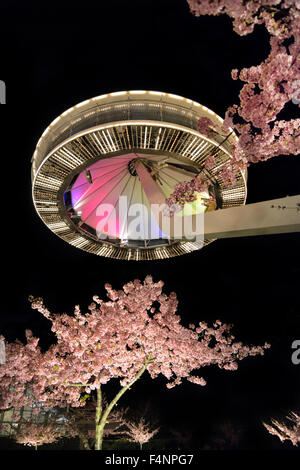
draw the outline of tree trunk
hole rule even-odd
[[[97,389],[97,402],[96,406],[95,427],[95,450],[102,450],[103,433],[103,429],[101,429],[101,424],[102,418],[101,420],[102,410],[102,397],[101,388]]]
[[[103,439],[103,435],[104,427],[106,423],[104,422],[100,422],[100,424],[96,426],[96,435],[95,450],[102,450]]]
[[[103,436],[104,428],[109,414],[118,401],[121,397],[141,376],[145,371],[151,361],[151,355],[146,359],[145,363],[133,380],[121,389],[107,407],[102,415],[102,402],[101,389],[97,389],[97,404],[96,409],[95,428],[96,426],[95,433],[96,437],[95,444],[95,450],[102,450]]]
[[[68,404],[67,409],[67,413],[69,421],[69,426],[73,427],[76,429],[79,439],[79,446],[80,450],[91,450],[91,446],[90,446],[88,437],[85,436],[84,431],[82,433],[82,431],[79,425],[70,412],[70,407]]]
[[[78,433],[80,441],[80,449],[83,450],[91,450],[90,446],[89,445],[88,439],[85,437],[83,433],[81,433],[78,429]]]

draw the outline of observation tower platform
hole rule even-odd
[[[135,90],[105,94],[82,102],[64,112],[49,125],[38,142],[32,158],[32,186],[34,206],[39,216],[51,231],[71,245],[97,255],[126,260],[149,260],[169,258],[198,250],[213,240],[209,237],[202,242],[182,239],[171,239],[159,229],[155,217],[151,217],[151,205],[136,169],[135,162],[142,162],[158,185],[162,194],[168,199],[177,183],[190,180],[203,171],[210,182],[208,192],[200,194],[204,212],[244,205],[246,200],[246,173],[237,169],[235,186],[227,189],[218,178],[216,172],[231,159],[237,136],[233,133],[227,138],[221,128],[224,121],[211,110],[192,100],[171,94],[152,91]],[[213,122],[215,130],[209,138],[197,131],[198,119],[208,117]],[[208,171],[204,167],[207,158],[214,154],[215,166]],[[138,228],[135,223],[137,207],[145,207]],[[116,224],[101,225],[104,215],[107,221],[114,216],[117,220]],[[127,202],[126,208],[120,208],[120,199]],[[99,225],[104,229],[105,236],[99,236]],[[134,236],[132,228],[138,229],[140,237]],[[159,236],[152,237],[158,230]],[[126,214],[124,223],[124,209]]]

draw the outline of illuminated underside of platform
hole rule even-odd
[[[148,199],[138,177],[130,173],[128,163],[134,158],[145,158],[156,163],[166,158],[174,165],[159,170],[160,188],[167,198],[178,182],[190,180],[203,169],[207,157],[214,153],[216,164],[208,175],[213,187],[218,192],[219,208],[231,207],[246,204],[246,174],[236,173],[237,182],[234,188],[225,188],[215,175],[216,171],[231,158],[232,147],[236,137],[232,135],[223,145],[224,137],[221,133],[222,119],[206,108],[190,100],[165,93],[140,91],[110,94],[87,101],[65,112],[51,124],[40,139],[33,157],[33,197],[36,210],[49,229],[70,244],[94,254],[121,259],[162,259],[191,252],[204,246],[196,242],[181,240],[169,240],[163,232],[160,239],[152,240],[149,236],[149,220],[145,220],[141,230],[143,241],[130,243],[130,233],[124,233],[120,227],[110,234],[110,239],[100,240],[96,237],[97,219],[97,207],[102,204],[110,204],[116,208],[119,195],[126,195],[131,205],[141,203],[149,207]],[[221,131],[212,139],[202,135],[197,130],[198,118],[208,116]],[[184,170],[188,165],[191,170]]]

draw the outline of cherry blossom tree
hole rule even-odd
[[[4,414],[0,428],[0,434],[10,438],[21,444],[28,446],[33,446],[37,451],[37,447],[46,444],[53,443],[59,440],[72,438],[80,436],[77,423],[69,416],[69,410],[50,409],[46,412],[39,404],[36,406],[23,408],[23,410],[11,408],[2,412]],[[5,416],[5,411],[9,411],[9,416]]]
[[[30,420],[21,418],[19,419],[18,413],[15,413],[14,421],[1,423],[0,426],[0,432],[14,440],[18,443],[27,446],[35,447],[36,451],[39,446],[56,442],[61,439],[66,438],[71,438],[77,436],[77,433],[73,426],[70,425],[71,423],[67,421],[63,423],[57,421],[57,419],[53,416],[45,422],[45,417],[44,413],[41,420]],[[35,419],[39,417],[39,415],[35,415]]]
[[[204,386],[206,382],[204,378],[192,373],[205,366],[214,365],[227,370],[237,370],[239,361],[248,356],[263,355],[265,349],[270,345],[258,346],[247,346],[234,340],[230,325],[223,324],[218,319],[211,328],[204,322],[200,322],[198,326],[191,325],[187,328],[180,324],[180,318],[176,313],[178,301],[174,292],[168,296],[162,292],[163,281],[155,282],[148,275],[144,282],[137,280],[125,284],[122,290],[115,290],[109,285],[105,285],[109,301],[104,301],[95,295],[86,315],[81,313],[79,306],[75,307],[74,315],[60,314],[52,314],[44,305],[42,299],[31,298],[32,308],[37,310],[51,322],[51,330],[55,333],[57,342],[49,347],[48,351],[42,352],[38,344],[39,340],[33,337],[31,331],[26,331],[27,344],[23,345],[20,341],[6,344],[6,363],[0,366],[0,408],[5,409],[12,406],[19,410],[22,406],[38,402],[46,409],[71,407],[76,408],[84,407],[90,394],[95,391],[97,399],[95,413],[95,450],[101,450],[105,426],[111,412],[120,399],[147,370],[153,379],[162,374],[167,380],[167,387],[171,388],[182,383],[184,379],[196,384]],[[111,379],[119,379],[121,387],[118,393],[107,405],[103,406],[102,389]]]
[[[37,450],[38,446],[53,443],[65,437],[71,437],[65,430],[59,425],[54,421],[46,423],[41,423],[43,424],[25,422],[20,424],[16,430],[12,437],[16,440],[17,443],[22,444],[26,446],[32,446]]]
[[[298,154],[300,150],[300,119],[292,119],[288,121],[279,118],[279,114],[287,103],[291,102],[300,107],[300,0],[294,0],[187,0],[191,11],[195,16],[206,15],[217,15],[226,14],[233,19],[233,28],[236,33],[243,36],[252,32],[256,24],[261,24],[265,26],[270,35],[270,52],[268,57],[259,65],[232,71],[232,78],[241,80],[244,84],[239,95],[240,103],[231,105],[226,111],[222,131],[226,134],[225,141],[234,130],[239,138],[235,146],[231,161],[224,164],[219,168],[215,175],[224,185],[230,187],[234,186],[236,181],[235,176],[237,169],[244,169],[251,163],[257,163],[278,155]],[[206,189],[209,182],[201,172],[192,181],[180,183],[174,188],[174,192],[167,201],[168,205],[178,204],[182,206],[186,203],[196,199],[195,193]],[[201,118],[198,124],[199,132],[211,137],[217,132],[210,118]],[[208,169],[214,167],[214,154],[206,160],[205,168]]]
[[[160,428],[159,427],[150,429],[152,428],[149,422],[148,424],[143,416],[137,421],[127,421],[126,424],[127,430],[126,435],[130,441],[135,442],[139,444],[141,451],[144,444],[150,441],[155,434],[157,434]]]
[[[294,446],[297,446],[300,441],[300,416],[293,412],[291,412],[286,418],[286,422],[281,422],[274,419],[270,420],[272,424],[268,424],[263,422],[263,424],[270,434],[277,436],[283,442],[286,440],[290,440]]]

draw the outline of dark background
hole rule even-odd
[[[126,282],[152,273],[154,280],[164,279],[166,292],[175,291],[179,299],[179,311],[184,325],[203,320],[211,322],[216,319],[235,324],[233,331],[237,339],[249,344],[272,343],[272,348],[262,357],[248,358],[241,362],[237,372],[223,371],[213,366],[202,371],[208,383],[204,388],[187,382],[171,390],[166,389],[163,377],[153,380],[146,375],[123,400],[122,404],[143,408],[147,403],[162,427],[162,435],[168,436],[170,427],[192,436],[188,445],[204,446],[217,434],[221,423],[226,422],[239,429],[240,441],[237,448],[262,449],[292,448],[290,443],[282,445],[278,438],[269,435],[260,422],[271,417],[281,418],[291,410],[300,411],[299,388],[300,367],[291,363],[291,343],[300,336],[299,281],[299,234],[263,236],[217,241],[200,251],[167,260],[146,262],[120,261],[98,257],[70,246],[50,232],[34,211],[31,194],[30,160],[39,137],[52,120],[68,108],[88,98],[110,92],[134,89],[165,91],[196,100],[223,117],[227,106],[237,102],[241,83],[230,78],[231,69],[260,64],[269,53],[268,34],[263,27],[256,27],[254,33],[242,38],[232,31],[231,20],[227,17],[193,17],[185,0],[121,0],[73,2],[1,1],[1,78],[7,85],[7,104],[0,107],[2,176],[1,180],[2,288],[0,318],[0,332],[9,340],[24,339],[24,330],[30,327],[45,348],[53,340],[48,321],[29,307],[28,295],[41,296],[51,311],[72,313],[75,304],[80,304],[83,310],[89,305],[92,295],[104,296],[104,284],[108,282],[118,289]],[[248,203],[290,195],[299,194],[300,159],[295,156],[282,156],[251,166],[248,173]],[[299,108],[291,104],[280,114],[286,118],[295,117]],[[118,383],[107,386],[108,395],[118,388]]]

